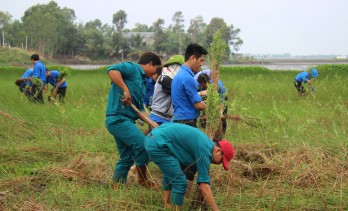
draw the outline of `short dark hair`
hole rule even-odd
[[[207,74],[203,73],[199,75],[197,79],[197,82],[200,84],[204,83],[208,83],[210,79],[210,78]]]
[[[39,55],[38,54],[34,54],[31,56],[31,60],[38,61],[36,60],[40,60]]]
[[[195,43],[192,43],[188,45],[185,52],[185,61],[188,61],[191,56],[193,55],[197,58],[201,57],[203,55],[207,55],[208,53],[208,51],[203,47]]]
[[[150,52],[146,52],[142,54],[140,58],[138,63],[144,65],[149,63],[152,62],[152,65],[155,66],[161,66],[161,61],[159,57],[159,56],[154,53]]]
[[[161,75],[162,71],[162,67],[158,67],[156,70],[156,74],[159,75]]]

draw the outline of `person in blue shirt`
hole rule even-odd
[[[58,94],[59,100],[60,102],[64,102],[64,99],[66,95],[67,83],[65,78],[63,77],[58,77],[60,76],[60,72],[57,70],[52,70],[46,69],[46,83],[43,94],[44,93],[45,94],[48,88],[48,84],[51,84],[53,88],[51,91],[52,95],[49,100],[51,101],[52,100],[54,101]]]
[[[144,141],[145,137],[141,130],[135,125],[135,121],[139,118],[143,121],[154,126],[154,127],[158,126],[156,123],[149,119],[144,109],[144,105],[143,101],[146,88],[146,78],[148,78],[155,74],[157,69],[161,66],[161,60],[157,55],[151,52],[146,52],[141,55],[138,63],[129,62],[125,62],[109,66],[106,71],[112,82],[108,96],[108,101],[106,109],[106,127],[110,134],[114,137],[117,148],[119,152],[119,159],[115,167],[115,170],[112,178],[114,182],[124,183],[126,182],[128,173],[132,165],[135,163],[138,176],[138,183],[145,187],[156,188],[157,184],[148,180],[146,174],[146,166],[149,162],[149,158],[144,147]],[[142,115],[137,115],[136,111],[134,111],[130,104],[132,104],[140,111]]]
[[[196,87],[196,82],[194,79],[195,74],[200,71],[202,64],[205,60],[205,58],[208,53],[203,47],[197,44],[189,44],[186,49],[185,54],[185,61],[181,68],[174,78],[171,85],[171,94],[174,110],[174,122],[178,122],[190,125],[190,126],[197,127],[197,119],[199,116],[200,110],[206,110],[206,104],[203,102],[201,97],[198,93]]]
[[[306,94],[306,91],[303,85],[303,84],[308,83],[308,87],[312,90],[310,91],[316,91],[314,87],[312,85],[312,79],[318,77],[318,70],[314,68],[312,68],[310,72],[308,72],[304,71],[296,75],[295,79],[294,80],[294,85],[297,90],[299,95],[302,95]]]
[[[210,74],[210,69],[209,71],[209,75],[206,73],[201,73],[197,79],[197,91],[201,93],[202,98],[205,99],[207,96],[207,91],[208,84],[209,84],[213,83],[212,78],[211,80],[209,76]],[[222,101],[224,102],[223,107],[221,107],[221,110],[223,115],[227,115],[228,109],[227,103],[228,99],[227,95],[226,94],[226,90],[221,80],[218,80],[218,92]],[[226,118],[222,118],[224,119],[221,119],[222,127],[222,131],[225,132],[227,128],[227,123]],[[206,119],[202,118],[200,118],[200,123],[202,127],[205,127],[206,125]]]
[[[197,183],[207,204],[214,210],[218,210],[218,206],[215,202],[210,185],[210,179],[209,172],[210,164],[222,164],[226,171],[229,169],[229,162],[234,156],[234,149],[232,144],[226,140],[221,140],[215,143],[209,139],[207,135],[198,129],[184,124],[174,123],[164,123],[151,131],[145,138],[145,148],[151,160],[159,167],[163,174],[162,186],[163,192],[163,197],[166,209],[170,207],[171,202],[177,210],[181,210],[183,204],[185,191],[188,185],[185,175],[180,166],[195,166],[198,172]]]
[[[156,71],[156,75],[155,73],[152,77],[146,79],[146,93],[144,99],[144,103],[146,107],[150,110],[151,110],[152,101],[153,97],[155,84],[158,78],[161,73],[162,69],[160,68],[159,67]]]
[[[31,81],[30,83],[31,78],[33,75],[33,69],[27,69],[21,77],[21,79],[17,80],[16,83],[19,87],[19,89],[22,93],[26,93],[29,89],[26,88],[29,88],[31,85]]]
[[[196,82],[193,75],[199,72],[206,57],[208,53],[206,49],[201,46],[197,44],[193,43],[188,45],[185,51],[185,55],[184,57],[185,61],[178,72],[175,76],[172,82],[171,87],[171,94],[174,111],[174,117],[173,122],[176,122],[188,125],[193,127],[197,127],[197,119],[199,116],[201,110],[205,110],[207,107],[201,97],[198,93],[196,87]],[[187,191],[189,193],[193,183],[194,177],[196,171],[195,166],[182,166],[187,179],[189,180]]]
[[[30,101],[35,102],[35,99],[34,101],[31,89],[32,91],[32,85],[31,81],[33,73],[33,69],[27,69],[21,77],[20,79],[16,80],[15,84],[19,87],[20,92],[21,92],[27,96]]]
[[[31,60],[33,64],[34,65],[32,78],[37,78],[40,80],[37,83],[33,82],[33,79],[32,80],[33,84],[32,85],[32,93],[36,102],[44,103],[43,93],[43,89],[44,85],[46,82],[46,68],[43,63],[41,63],[40,59],[38,54],[34,54],[31,56]]]

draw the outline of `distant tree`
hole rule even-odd
[[[135,26],[136,27],[130,30],[133,32],[150,32],[151,30],[151,28],[145,24],[136,23]]]
[[[53,1],[51,1],[47,4],[38,4],[26,10],[22,19],[25,31],[28,36],[29,47],[31,47],[39,50],[46,54],[50,55],[55,56],[56,53],[69,51],[65,48],[69,48],[69,40],[66,36],[71,30],[74,26],[73,22],[75,18],[75,12],[71,9],[66,8],[61,8]]]
[[[11,21],[12,16],[7,12],[0,11],[0,47],[3,43],[2,37],[2,33],[4,32],[4,26],[9,25]]]
[[[121,32],[114,32],[112,35],[112,50],[109,55],[110,57],[114,57],[117,60],[121,60],[121,61],[128,55],[130,51],[130,47],[128,41],[127,43],[127,39],[123,36]]]
[[[1,28],[5,25],[10,23],[12,18],[13,17],[9,14],[11,13],[0,11],[0,28]]]
[[[211,21],[208,25],[206,31],[206,35],[207,41],[206,39],[205,47],[209,47],[210,43],[212,43],[213,39],[213,37],[216,31],[221,30],[222,34],[222,39],[225,40],[226,44],[229,46],[226,51],[226,55],[230,55],[232,52],[230,46],[232,46],[233,50],[238,50],[240,45],[244,42],[238,37],[240,30],[239,28],[235,29],[233,25],[229,26],[225,23],[224,19],[215,17]]]
[[[3,30],[6,32],[7,36],[7,40],[10,45],[16,47],[25,47],[26,36],[26,32],[24,30],[23,23],[18,20],[16,20],[12,23],[4,25]]]
[[[182,52],[182,41],[183,35],[185,31],[184,30],[184,17],[181,11],[178,11],[173,15],[172,20],[174,23],[173,27],[172,28],[173,32],[177,35],[177,39],[178,45],[179,46],[178,53],[181,54]]]
[[[195,43],[205,43],[206,41],[205,30],[206,32],[207,25],[208,24],[204,23],[203,18],[202,16],[197,16],[196,18],[192,19],[191,19],[189,28],[188,29],[187,34],[188,32],[189,41]]]
[[[125,11],[123,10],[119,10],[119,11],[114,14],[113,13],[113,18],[112,23],[115,24],[116,28],[117,31],[120,32],[124,29],[125,25],[127,22],[127,15]]]
[[[156,53],[157,52],[162,53],[162,54],[165,53],[165,49],[163,45],[162,45],[165,41],[167,37],[165,33],[164,32],[164,27],[165,21],[162,19],[158,19],[157,21],[153,23],[151,27],[151,31],[155,32],[154,37],[154,42],[153,47]]]

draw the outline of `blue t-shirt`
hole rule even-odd
[[[144,99],[144,104],[147,106],[151,106],[152,104],[152,98],[154,91],[154,87],[156,82],[154,81],[153,81],[152,77],[146,79],[146,93]]]
[[[58,70],[51,70],[50,73],[51,75],[45,79],[48,80],[45,82],[50,84],[54,87],[56,87],[57,83],[58,83],[57,78],[59,77],[60,73]],[[61,85],[60,88],[63,88],[67,86],[67,84],[65,80]]]
[[[33,69],[27,69],[22,76],[21,79],[28,78],[32,77],[33,75]],[[25,85],[29,85],[32,83],[29,81],[24,82]]]
[[[202,100],[197,91],[196,86],[196,82],[194,79],[194,74],[192,70],[188,67],[186,65],[182,65],[180,70],[174,78],[171,85],[171,94],[174,110],[174,120],[187,120],[196,119],[199,117],[200,111],[194,107],[194,104],[202,101]]]
[[[211,141],[207,135],[198,129],[184,124],[176,123],[164,123],[150,132],[154,138],[152,139],[157,142],[159,148],[164,149],[169,148],[170,154],[178,160],[180,164],[183,164],[184,166],[195,165],[197,169],[198,175],[197,179],[197,183],[206,183],[210,184],[209,170],[212,159],[212,151],[214,147],[214,142]]]
[[[46,84],[46,67],[39,61],[37,61],[34,65],[33,73],[33,77],[35,77],[41,79],[44,84]]]
[[[295,80],[300,82],[307,83],[307,81],[311,79],[310,76],[311,75],[307,72],[302,72],[296,75]]]
[[[146,86],[146,82],[145,73],[141,66],[138,64],[130,62],[125,62],[113,65],[108,67],[107,72],[111,71],[116,70],[120,72],[123,79],[129,90],[132,97],[132,102],[140,111],[144,111],[144,106],[143,101],[145,94]],[[121,118],[127,118],[134,121],[138,118],[137,114],[129,105],[125,105],[120,101],[124,94],[123,90],[119,88],[116,84],[112,83],[110,89],[108,96],[108,102],[106,110],[107,120],[106,118],[107,125],[117,121]]]

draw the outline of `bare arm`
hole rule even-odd
[[[65,78],[62,78],[57,84],[54,90],[53,91],[52,95],[55,99],[56,98],[59,87],[65,82]]]
[[[116,70],[110,70],[108,73],[109,76],[113,83],[115,83],[119,88],[123,90],[124,94],[123,99],[121,101],[127,104],[130,104],[132,102],[132,98],[129,90],[127,86],[124,81],[120,72]]]
[[[158,127],[158,124],[149,118],[149,116],[145,111],[141,112],[132,102],[130,105],[131,107],[137,114],[140,119],[148,124],[149,124],[152,129]]]
[[[219,209],[214,199],[214,197],[211,190],[210,185],[207,183],[201,183],[200,182],[199,187],[206,202],[212,209],[214,211],[218,211]]]
[[[207,108],[206,104],[202,101],[200,102],[198,102],[194,104],[194,107],[199,110],[205,110]]]

